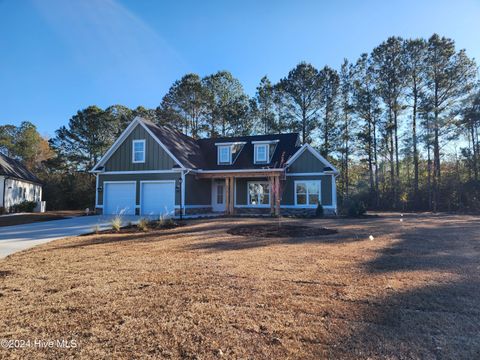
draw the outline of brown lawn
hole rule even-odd
[[[316,220],[283,220],[288,224],[331,228],[338,230],[337,234],[307,237],[259,238],[229,235],[226,231],[236,225],[268,223],[277,220],[255,219],[228,219],[192,221],[184,227],[141,234],[95,235],[60,240],[11,256],[0,262],[0,338],[24,340],[75,340],[77,348],[40,348],[32,346],[21,349],[0,349],[3,358],[37,358],[132,359],[136,358],[235,359],[311,359],[334,358],[357,359],[480,359],[480,218],[472,216],[438,215],[406,215],[401,223],[399,214],[384,214],[381,218]]]
[[[50,211],[43,213],[35,213],[23,214],[4,216],[0,216],[0,227],[7,226],[26,224],[36,222],[38,222],[63,219],[69,217],[78,216],[83,214],[82,210],[78,211],[74,210],[75,211],[66,210],[68,211]]]

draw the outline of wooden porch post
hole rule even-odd
[[[280,215],[280,178],[281,177],[277,176],[275,178],[275,215],[278,216]]]
[[[229,182],[230,178],[226,177],[225,180],[225,188],[226,186],[225,193],[225,214],[228,215],[230,211],[230,199]]]
[[[269,176],[269,181],[270,203],[270,214],[273,215],[274,213],[275,195],[274,187],[274,183],[275,177],[271,176],[270,178]]]
[[[230,179],[229,189],[230,195],[229,197],[230,201],[230,212],[229,210],[230,215],[233,215],[234,213],[234,187],[235,179],[236,178],[232,177]]]

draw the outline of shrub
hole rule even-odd
[[[144,232],[148,231],[149,221],[147,219],[143,218],[141,219],[140,219],[137,225],[137,228],[142,231]]]
[[[365,204],[362,200],[349,198],[349,199],[344,200],[343,203],[340,208],[340,214],[346,216],[354,217],[358,217],[364,215],[367,211]]]
[[[112,228],[116,231],[119,232],[122,226],[122,219],[120,215],[116,215],[111,221]]]
[[[323,217],[324,215],[324,209],[323,207],[319,202],[316,209],[316,217]]]
[[[6,208],[4,207],[0,207],[0,215],[6,214],[7,212]]]
[[[11,207],[10,211],[14,213],[21,212],[33,212],[34,208],[36,207],[37,203],[33,201],[23,201],[22,203],[16,204]]]

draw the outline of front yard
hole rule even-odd
[[[284,358],[376,358],[469,359],[480,358],[480,218],[472,216],[440,215],[412,215],[384,214],[379,218],[307,220],[282,220],[282,224],[335,228],[339,233],[306,237],[253,237],[226,233],[234,226],[269,223],[279,220],[255,219],[227,219],[192,221],[181,227],[138,234],[108,234],[85,236],[56,241],[11,256],[0,262],[0,339],[16,340],[75,340],[75,348],[26,346],[15,349],[0,349],[2,358],[52,358],[79,357],[87,359],[178,358],[192,359],[229,358],[279,359]]]

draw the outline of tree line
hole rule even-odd
[[[372,209],[432,210],[476,210],[480,209],[479,160],[480,95],[475,61],[467,56],[466,51],[456,49],[454,40],[434,34],[428,39],[407,39],[391,37],[352,63],[345,59],[338,70],[328,66],[318,69],[306,62],[300,63],[275,84],[266,76],[261,79],[253,97],[246,94],[240,81],[226,70],[202,78],[196,74],[187,74],[173,83],[155,110],[139,107],[133,110],[119,104],[103,109],[92,106],[77,112],[69,121],[68,125],[60,128],[49,142],[54,155],[41,161],[41,173],[58,176],[61,180],[69,176],[85,176],[121,132],[135,116],[140,115],[160,125],[171,126],[195,138],[290,132],[299,132],[302,143],[310,143],[339,168],[338,191],[340,204],[349,197],[361,201]],[[0,129],[0,139],[8,131]],[[87,189],[84,194],[91,201]]]

